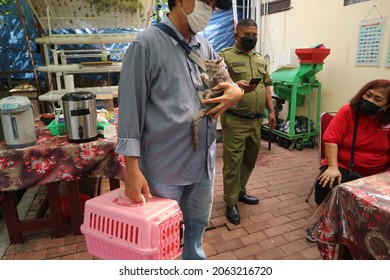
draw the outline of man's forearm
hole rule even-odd
[[[138,157],[128,156],[124,156],[125,166],[126,172],[126,176],[128,176],[132,174],[134,174],[139,171],[139,166]]]
[[[265,90],[266,94],[266,107],[269,113],[272,114],[274,113],[274,108],[273,104],[271,91],[269,86],[266,86]]]

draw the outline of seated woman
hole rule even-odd
[[[321,164],[321,173],[318,178],[318,182],[315,191],[315,200],[317,204],[321,204],[333,187],[343,182],[358,178],[372,175],[389,170],[389,164],[390,156],[389,152],[390,144],[390,80],[375,80],[364,85],[352,99],[348,105],[342,106],[330,123],[323,136],[323,140],[325,148],[325,158]],[[353,142],[356,127],[356,138]]]
[[[323,135],[322,140],[325,148],[325,157],[321,164],[320,170],[321,170],[315,190],[315,201],[318,205],[322,203],[334,186],[344,182],[390,170],[389,166],[390,156],[389,152],[390,146],[390,81],[382,79],[372,81],[363,86],[351,100],[349,104],[342,106],[329,124]],[[311,237],[311,233],[308,229],[306,239],[312,242],[316,241]]]

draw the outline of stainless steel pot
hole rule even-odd
[[[98,135],[96,119],[97,119],[96,100],[96,96],[94,93],[81,91],[67,93],[62,96],[63,110],[64,115],[65,119],[66,130],[66,134],[69,142],[77,142],[75,143],[92,141],[97,139]]]

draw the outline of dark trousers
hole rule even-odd
[[[335,181],[332,188],[329,187],[329,182],[324,188],[317,180],[317,184],[315,188],[315,202],[319,205],[321,204],[326,197],[338,183],[339,182]],[[349,177],[350,173],[351,172],[347,169],[339,167],[342,176],[341,183],[345,182],[350,181]],[[325,165],[320,167],[320,175],[323,174],[328,167],[328,165]]]
[[[226,113],[221,116],[221,121],[223,136],[223,166],[222,170],[223,174],[224,196],[224,201],[227,206],[237,205],[238,199],[240,193],[246,193],[246,185],[255,166],[258,155],[259,154],[261,138],[261,129],[262,119],[252,119],[250,120]]]

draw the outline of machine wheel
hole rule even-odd
[[[283,145],[283,139],[285,139],[279,136],[277,140],[278,146],[282,147]]]
[[[310,148],[314,148],[315,144],[313,137],[310,137],[308,141],[307,146]]]
[[[287,149],[288,148],[290,144],[290,140],[286,138],[283,139],[283,145],[282,143],[283,148]]]
[[[295,148],[300,151],[303,150],[304,146],[303,141],[299,139],[300,140],[297,140],[295,144]]]
[[[276,142],[278,140],[278,136],[272,133],[270,133],[270,141],[272,142]]]

